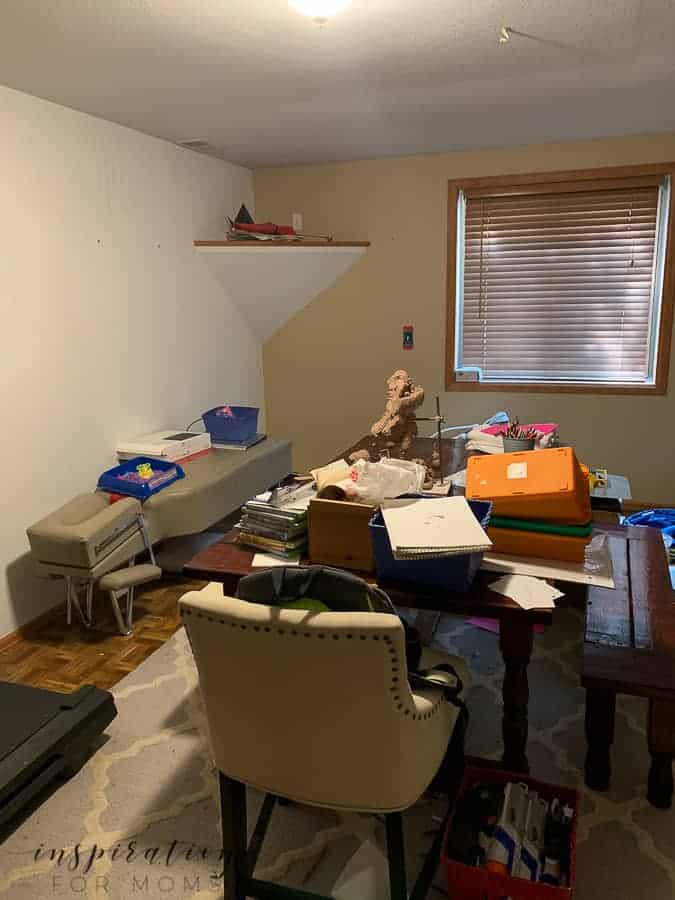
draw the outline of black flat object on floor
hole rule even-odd
[[[0,718],[2,725],[0,732],[0,826],[5,826],[23,808],[58,774],[66,774],[75,769],[94,738],[104,730],[117,714],[112,694],[87,684],[70,695],[17,684],[0,682]]]

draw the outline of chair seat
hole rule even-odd
[[[125,568],[105,575],[100,581],[100,588],[106,591],[121,591],[161,578],[162,574],[161,568],[150,564],[145,564]]]

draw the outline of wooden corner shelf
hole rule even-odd
[[[203,240],[194,240],[194,248],[207,247],[229,249],[256,248],[254,249],[273,248],[301,249],[311,247],[319,247],[325,249],[336,248],[366,248],[370,246],[370,241],[356,241],[352,242],[338,241],[261,241]]]
[[[227,296],[238,308],[260,340],[265,341],[317,296],[329,288],[367,253],[370,242],[315,241],[295,242],[271,242],[208,240],[194,240],[194,249],[219,279]]]

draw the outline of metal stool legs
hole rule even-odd
[[[82,623],[88,628],[92,627],[93,617],[93,603],[94,581],[87,579],[78,579],[72,576],[66,576],[67,620],[69,626],[72,622],[72,609],[74,607]],[[84,590],[84,610],[80,601],[80,596]]]
[[[125,590],[115,591],[110,591],[113,610],[120,633],[126,636],[132,633],[134,593],[134,586]],[[126,595],[126,601],[125,612],[123,615],[119,602],[119,600]]]

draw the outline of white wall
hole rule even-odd
[[[245,202],[252,208],[252,176],[248,170],[201,156],[136,132],[0,86],[0,409],[3,433],[0,443],[0,637],[37,615],[62,597],[63,586],[32,577],[25,527],[79,492],[92,489],[100,472],[114,463],[114,448],[119,438],[162,427],[183,427],[205,409],[224,401],[263,405],[261,346],[203,259],[192,248],[192,240],[222,235],[224,217]]]

